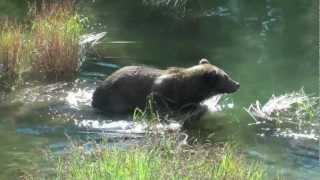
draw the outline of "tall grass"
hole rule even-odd
[[[143,110],[139,108],[136,108],[134,111],[132,119],[137,122],[145,122],[149,124],[150,125],[154,125],[152,124],[158,123],[165,120],[164,118],[160,118],[160,116],[158,112],[155,107],[156,103],[153,96],[151,95],[147,97],[146,102],[145,108]]]
[[[34,4],[34,6],[30,6],[30,10],[31,14],[25,24],[20,24],[6,20],[1,22],[0,31],[0,84],[8,86],[21,79],[22,74],[28,70],[32,74],[37,75],[33,77],[54,81],[61,80],[69,80],[75,78],[79,70],[80,64],[80,37],[84,31],[84,26],[75,8],[74,0],[62,0],[58,1],[44,1],[40,4]]]
[[[37,50],[35,59],[32,64],[33,71],[44,75],[45,78],[49,80],[57,80],[72,79],[77,75],[80,65],[80,47],[79,42],[81,34],[84,32],[84,28],[80,21],[81,20],[75,9],[74,1],[70,0],[64,0],[59,3],[45,3],[44,0],[40,8],[35,8],[34,13],[34,18],[32,22],[32,28],[31,32],[34,38],[35,49]]]
[[[27,64],[31,61],[33,54],[33,46],[31,42],[25,37],[27,36],[24,32],[25,28],[21,25],[13,23],[9,23],[8,19],[3,21],[1,21],[0,32],[0,86],[5,88],[9,87],[17,81],[21,80],[21,75],[27,68]]]
[[[189,146],[185,148],[179,143],[172,142],[172,139],[168,139],[150,147],[132,147],[128,149],[110,148],[105,149],[97,148],[93,153],[87,154],[83,151],[78,149],[70,155],[64,157],[59,159],[57,169],[57,179],[131,179],[137,179],[141,180],[150,179],[214,179],[255,180],[263,179],[265,176],[265,172],[259,164],[255,163],[249,163],[235,153],[231,146],[206,146],[202,145],[194,146]]]

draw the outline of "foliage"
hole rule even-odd
[[[33,54],[33,45],[29,39],[28,41],[27,35],[23,33],[25,29],[23,26],[15,24],[11,24],[6,20],[1,22],[2,26],[0,26],[0,86],[3,88],[8,88],[12,85],[16,83],[17,81],[21,80],[21,75],[27,68],[27,64],[29,64],[32,58]]]
[[[43,3],[40,9],[34,9],[34,19],[32,22],[32,34],[34,38],[35,47],[37,51],[36,56],[32,64],[33,71],[44,74],[46,79],[53,80],[73,79],[79,70],[80,64],[80,44],[79,46],[80,37],[84,30],[81,20],[74,8],[73,0],[65,0],[61,3],[57,3],[47,4]]]
[[[160,116],[158,112],[155,108],[155,101],[152,95],[147,97],[146,105],[144,109],[144,110],[139,109],[141,108],[136,108],[134,111],[133,116],[133,120],[139,122],[146,122],[150,124],[153,124],[161,121],[161,120]]]
[[[239,156],[230,145],[195,145],[191,146],[183,143],[185,141],[178,141],[179,137],[175,138],[171,137],[161,138],[157,137],[157,139],[153,139],[153,145],[140,147],[136,146],[126,149],[122,149],[114,147],[106,148],[97,147],[92,153],[86,153],[81,149],[77,148],[69,155],[58,159],[57,174],[58,179],[148,179],[234,179],[245,180],[249,179],[256,180],[262,179],[265,175],[263,168],[258,163],[249,163]]]
[[[79,70],[80,64],[81,49],[79,43],[81,35],[84,33],[84,26],[79,15],[76,13],[74,1],[70,0],[61,0],[63,1],[46,3],[44,0],[38,9],[39,4],[30,5],[31,18],[30,23],[22,25],[9,20],[1,21],[0,34],[0,81],[2,86],[10,87],[20,80],[24,72],[30,72],[38,77],[48,80],[65,80],[74,79]]]

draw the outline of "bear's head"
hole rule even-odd
[[[204,100],[215,95],[226,93],[232,93],[238,90],[240,86],[239,83],[231,79],[224,71],[217,67],[209,63],[209,61],[205,59],[201,59],[199,64],[186,69],[182,68],[178,68],[170,69],[160,76],[155,79],[154,84],[152,88],[153,93],[163,97],[171,103],[178,107],[184,106],[188,104],[195,104],[199,103]]]
[[[205,97],[226,93],[231,93],[235,92],[239,89],[240,85],[239,83],[230,78],[230,76],[221,69],[209,63],[210,62],[206,59],[201,59],[198,65],[187,69],[187,71],[193,72],[191,74],[196,78],[195,81],[198,81],[197,85],[203,92]]]

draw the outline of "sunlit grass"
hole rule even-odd
[[[80,47],[79,43],[80,37],[84,31],[84,27],[81,23],[81,19],[75,10],[74,4],[72,0],[65,0],[60,3],[52,3],[47,4],[43,3],[40,9],[35,10],[34,20],[32,22],[32,34],[34,38],[34,42],[36,51],[36,56],[32,64],[33,71],[44,75],[47,80],[62,80],[74,78],[78,73],[80,65]]]
[[[155,140],[154,144],[150,146],[137,146],[124,149],[114,147],[102,149],[98,148],[93,152],[86,154],[83,150],[75,149],[71,154],[58,159],[57,174],[58,179],[142,179],[140,180],[149,179],[213,179],[259,180],[265,178],[265,172],[261,165],[255,162],[249,163],[236,153],[234,149],[228,145],[196,145],[194,146],[184,145],[169,138],[164,140],[159,141]]]
[[[233,152],[231,150],[227,150],[218,164],[214,167],[212,175],[212,179],[237,179],[256,180],[263,179],[265,176],[265,172],[259,163],[255,162],[251,163],[245,162],[245,160],[240,157],[240,158]]]
[[[33,54],[33,45],[30,40],[29,41],[25,32],[25,28],[21,25],[16,24],[14,23],[10,23],[6,20],[1,22],[0,31],[0,86],[3,88],[8,88],[12,85],[16,83],[17,81],[21,80],[21,75],[27,68],[28,64],[30,64]]]
[[[35,75],[36,78],[54,81],[61,80],[70,80],[76,77],[79,70],[81,61],[80,45],[79,43],[81,35],[84,33],[84,26],[82,21],[75,8],[74,0],[63,0],[58,2],[48,2],[42,1],[42,5],[35,4],[29,8],[31,13],[25,23],[19,23],[7,20],[1,21],[0,32],[0,78],[1,86],[5,86],[10,87],[20,80],[24,72]]]

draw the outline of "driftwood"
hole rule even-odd
[[[266,132],[272,132],[272,134],[280,136],[291,136],[295,138],[304,137],[314,138],[319,139],[319,130],[320,126],[319,121],[319,111],[318,107],[319,103],[319,97],[310,96],[305,94],[303,89],[297,92],[294,92],[279,96],[274,95],[263,105],[257,100],[255,104],[251,104],[248,108],[245,109],[249,114],[256,122],[248,125],[257,125],[262,130]]]
[[[287,145],[288,150],[292,152],[294,155],[309,159],[318,160],[320,159],[319,154],[320,136],[319,105],[319,97],[310,96],[305,94],[303,90],[279,96],[273,96],[263,105],[257,100],[255,104],[251,104],[246,110],[255,121],[255,122],[248,125],[256,126],[259,132],[258,134],[266,138],[277,137],[283,141],[283,143]]]

